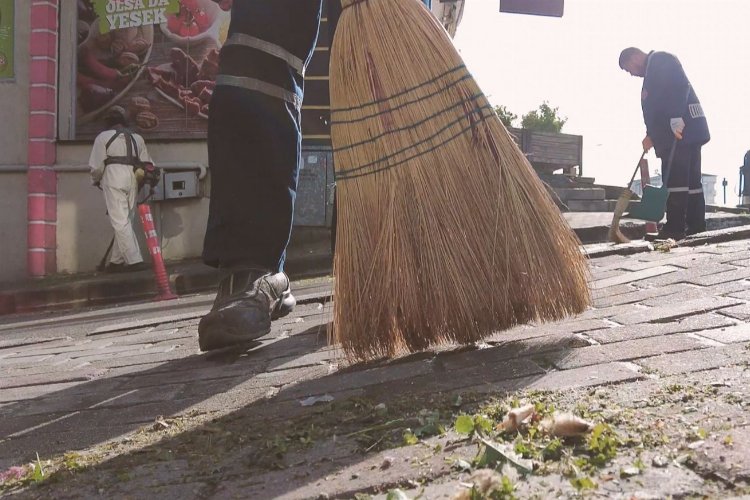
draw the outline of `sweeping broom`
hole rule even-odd
[[[640,168],[641,163],[645,157],[646,151],[643,151],[630,180],[626,188],[619,197],[616,203],[612,222],[608,234],[608,241],[616,243],[627,243],[631,241],[619,230],[619,223],[621,218],[628,206],[632,195],[631,188],[636,175]]]
[[[533,321],[555,320],[583,311],[590,303],[587,265],[575,236],[465,66],[444,29],[418,0],[342,0],[343,8],[332,47],[330,68],[331,128],[337,178],[337,246],[334,263],[335,297],[331,342],[340,342],[348,358],[362,360],[420,350],[444,343],[472,343],[498,330]]]

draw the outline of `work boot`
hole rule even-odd
[[[246,343],[269,333],[271,329],[271,321],[289,314],[297,303],[291,292],[289,279],[283,272],[274,274],[263,270],[251,269],[250,270],[234,271],[220,282],[218,292],[211,311],[200,320],[199,327],[199,346],[202,351],[206,351]]]

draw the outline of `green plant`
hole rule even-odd
[[[551,108],[547,101],[544,101],[537,110],[531,111],[522,116],[522,127],[525,129],[559,133],[564,125],[567,121],[567,117],[561,117],[557,107]]]

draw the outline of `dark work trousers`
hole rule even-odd
[[[237,87],[217,86],[212,97],[208,127],[208,147],[211,182],[209,213],[203,253],[204,263],[215,267],[230,268],[261,268],[271,272],[283,271],[286,249],[290,236],[297,188],[301,146],[301,117],[294,105],[274,97]]]
[[[667,185],[669,194],[666,211],[667,221],[663,228],[665,232],[677,235],[690,234],[705,231],[705,200],[701,180],[702,176],[701,167],[701,145],[683,144],[677,141],[671,166],[667,165],[668,157],[662,159],[662,172],[668,175]]]

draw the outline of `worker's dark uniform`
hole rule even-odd
[[[312,55],[318,35],[322,0],[234,0],[228,38],[221,50],[220,69],[211,103],[208,130],[209,165],[211,176],[211,198],[203,254],[204,261],[211,266],[263,268],[271,272],[282,271],[291,230],[301,152],[301,108],[304,86],[304,71]]]
[[[648,56],[642,91],[642,109],[648,135],[653,142],[656,154],[662,161],[662,177],[666,176],[669,195],[667,203],[667,221],[663,229],[665,233],[679,236],[705,231],[705,202],[701,180],[701,146],[711,140],[706,119],[697,96],[688,79],[679,61],[674,55],[664,52],[651,52]],[[685,124],[682,140],[676,141],[670,125],[670,119],[683,117]],[[673,145],[676,145],[670,167],[669,160]]]

